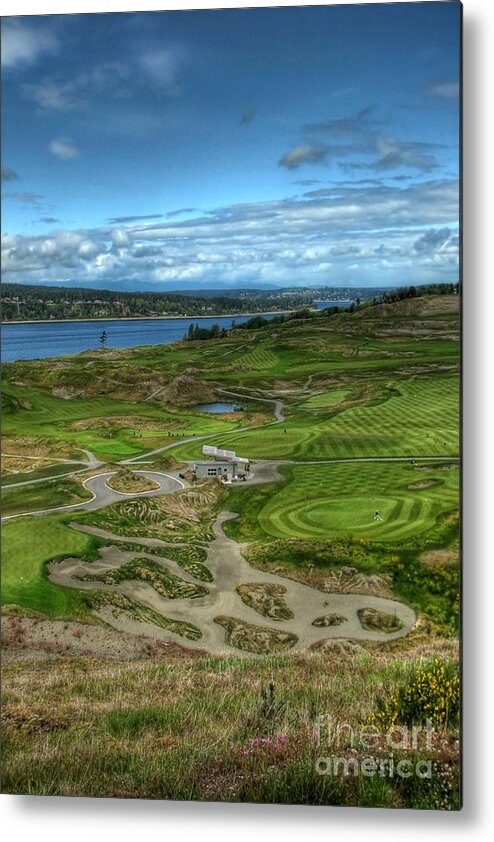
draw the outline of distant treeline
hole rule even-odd
[[[395,290],[385,292],[381,295],[369,300],[362,301],[358,298],[348,307],[331,306],[321,310],[315,310],[307,308],[298,309],[290,313],[277,315],[268,319],[259,314],[239,324],[232,322],[232,329],[245,330],[257,330],[268,325],[273,326],[295,320],[320,319],[340,313],[350,313],[384,303],[392,303],[421,296],[434,295],[446,295],[459,294],[459,283],[443,283],[441,284],[430,284],[418,287],[414,286],[402,287]],[[184,338],[188,340],[214,339],[225,335],[230,331],[215,324],[210,328],[201,328],[197,325],[190,325],[188,332]]]
[[[351,312],[357,308],[379,302],[392,302],[419,295],[435,295],[450,294],[458,290],[458,284],[451,283],[404,287],[392,290],[319,287],[284,288],[279,290],[241,290],[236,297],[231,290],[224,292],[216,291],[214,296],[207,292],[124,292],[68,287],[10,284],[2,284],[1,319],[5,322],[13,321],[110,318],[132,318],[178,316],[204,316],[230,314],[261,313],[267,310],[292,310],[291,315],[279,315],[273,323],[291,318],[307,318],[315,314],[311,308],[315,298],[331,300],[345,294],[355,298],[355,303],[348,308],[333,306],[319,312],[329,316],[343,309]],[[256,315],[238,327],[244,329],[255,329],[269,320],[256,321],[260,317]],[[185,338],[192,339],[210,338],[210,331],[194,325],[195,334]],[[213,338],[221,333],[219,326],[212,326]]]
[[[391,303],[419,296],[434,295],[445,295],[458,294],[459,290],[459,283],[442,283],[440,284],[430,284],[417,287],[415,286],[401,287],[384,293],[377,299],[372,299],[371,304],[382,303]]]
[[[15,284],[2,284],[2,321],[48,320],[105,318],[125,318],[183,316],[207,316],[213,314],[246,313],[259,312],[268,308],[268,302],[261,291],[256,295],[237,297],[219,294],[215,297],[175,293],[139,293],[89,289]],[[307,294],[293,295],[282,293],[278,296],[269,293],[269,309],[286,309],[292,306],[297,306],[307,300]]]

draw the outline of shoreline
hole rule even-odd
[[[235,313],[215,314],[198,316],[196,315],[172,315],[150,316],[138,316],[120,317],[116,316],[104,317],[97,317],[66,319],[44,319],[16,320],[0,321],[1,326],[25,324],[47,324],[96,322],[119,321],[149,321],[172,320],[214,319],[225,318],[235,318],[244,317],[251,318],[255,316],[292,314],[295,310],[278,310]],[[317,312],[319,308],[306,308]]]

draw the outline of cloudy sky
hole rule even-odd
[[[454,1],[380,5],[4,18],[2,22],[2,264],[5,281],[98,284],[120,281],[173,288],[249,284],[364,286],[458,280],[459,5]]]

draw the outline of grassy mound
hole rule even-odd
[[[322,627],[324,628],[337,626],[346,621],[347,618],[341,615],[337,614],[327,614],[322,616],[315,619],[312,624],[317,627]]]
[[[115,619],[127,619],[170,631],[189,640],[198,640],[202,636],[200,630],[193,624],[170,619],[125,595],[113,592],[95,591],[85,595],[86,603],[90,609],[105,620],[107,610]]]
[[[398,631],[404,626],[399,618],[393,615],[371,608],[364,608],[357,612],[362,628],[369,631],[383,631],[387,633],[393,633]]]
[[[123,493],[140,493],[158,489],[160,486],[158,482],[126,468],[122,468],[116,474],[109,477],[106,484],[113,490]]]
[[[294,613],[287,607],[284,597],[286,590],[283,586],[269,583],[263,584],[251,583],[238,585],[236,589],[244,603],[262,615],[275,620],[293,619]]]
[[[257,654],[270,654],[284,651],[291,648],[297,641],[297,636],[291,633],[271,629],[250,624],[232,617],[224,616],[214,617],[214,621],[224,627],[226,640],[231,646]]]
[[[1,499],[2,511],[2,516],[17,514],[73,505],[92,499],[92,494],[78,481],[69,477],[44,483],[15,487],[5,486],[2,491]]]

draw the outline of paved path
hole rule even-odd
[[[252,430],[268,427],[283,422],[285,418],[283,410],[284,405],[283,401],[279,400],[263,398],[258,398],[254,396],[248,396],[238,393],[225,390],[217,389],[218,391],[246,399],[265,401],[274,404],[274,413],[276,420],[268,423],[242,427],[238,427],[232,430],[221,433],[222,437],[230,435],[235,435]],[[133,464],[180,446],[192,442],[196,443],[214,438],[218,438],[219,432],[207,434],[206,435],[190,437],[173,442],[155,449],[127,459],[121,460],[121,464]]]
[[[95,510],[123,500],[146,496],[154,496],[171,493],[185,487],[185,483],[172,473],[166,473],[143,470],[134,472],[158,483],[159,487],[149,491],[129,493],[118,492],[110,488],[107,484],[108,477],[115,475],[117,471],[112,471],[95,475],[86,479],[82,485],[93,495],[90,500],[70,505],[57,507],[30,512],[19,513],[2,517],[2,522],[27,515],[34,516],[40,516],[73,510]]]
[[[84,467],[50,476],[28,480],[23,480],[16,483],[8,483],[2,486],[1,491],[7,490],[13,488],[40,483],[45,483],[54,481],[67,476],[77,475],[91,469],[96,469],[104,463],[97,459],[91,451],[83,449],[80,450],[86,455],[87,460],[67,459],[49,457],[49,461],[53,461],[61,463],[76,464],[82,464]],[[31,457],[25,456],[19,458],[34,459],[42,459],[48,457]],[[1,454],[3,456],[12,454]]]
[[[154,398],[163,391],[166,387],[166,385],[163,385],[158,388],[151,393],[150,395],[143,399],[143,403],[153,399]]]
[[[37,478],[29,480],[25,480],[14,483],[7,483],[2,486],[1,491],[6,491],[11,489],[35,484],[52,482],[68,476],[74,476],[86,472],[89,466],[86,465],[85,467],[74,470],[66,471],[52,476]]]
[[[191,599],[169,599],[160,595],[146,582],[138,580],[128,581],[112,586],[91,582],[80,582],[76,577],[89,573],[98,574],[121,565],[136,557],[136,553],[120,550],[116,547],[102,548],[100,561],[87,563],[73,557],[49,565],[49,577],[57,584],[89,590],[93,589],[118,591],[170,619],[194,624],[202,631],[200,640],[192,642],[180,636],[149,624],[143,624],[121,613],[115,617],[109,607],[96,612],[103,620],[119,630],[174,640],[187,648],[200,648],[216,654],[232,654],[253,657],[252,653],[230,646],[225,640],[225,630],[213,620],[219,615],[226,615],[276,632],[285,631],[296,635],[297,641],[290,651],[301,651],[322,640],[345,639],[372,641],[392,640],[408,634],[415,624],[416,618],[412,609],[398,601],[375,596],[352,594],[326,593],[289,579],[253,568],[243,556],[238,543],[225,535],[222,524],[238,515],[222,512],[213,525],[215,538],[209,546],[206,564],[214,577],[213,583],[200,582],[209,591],[205,597]],[[285,591],[284,598],[295,617],[290,620],[275,621],[260,614],[242,601],[235,588],[242,583],[273,584],[280,585]],[[362,627],[357,612],[364,608],[373,608],[399,618],[404,626],[397,632],[369,631]],[[133,539],[143,545],[163,546],[163,555],[159,557],[153,554],[148,557],[189,582],[199,582],[194,577],[186,574],[174,561],[166,558],[166,543],[156,539]],[[338,614],[346,619],[338,626],[322,628],[311,625],[315,619],[329,613]],[[129,539],[106,532],[104,537],[122,542]],[[92,528],[84,527],[82,531],[97,534]],[[139,558],[145,555],[139,550]]]

